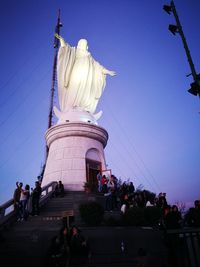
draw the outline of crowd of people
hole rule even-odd
[[[105,210],[111,212],[114,210],[120,210],[124,214],[129,209],[135,207],[141,208],[150,207],[158,207],[161,211],[161,217],[159,223],[160,227],[166,229],[175,229],[180,228],[184,226],[200,226],[200,201],[196,200],[194,203],[194,208],[190,208],[184,216],[176,204],[170,206],[167,200],[166,193],[162,193],[162,192],[157,195],[147,190],[141,190],[135,189],[133,182],[125,181],[122,183],[112,174],[109,179],[105,175],[101,176],[100,173],[97,176],[98,188],[98,192],[104,195],[105,199]]]
[[[112,175],[108,178],[104,175],[102,177],[99,173],[97,176],[98,186],[98,192],[104,195],[105,197],[105,210],[110,211],[114,209],[118,209],[120,208],[123,213],[129,208],[132,207],[143,207],[153,205],[157,205],[161,206],[165,204],[166,202],[166,193],[162,193],[162,198],[160,194],[158,199],[155,194],[147,190],[136,190],[134,185],[133,182],[129,182],[124,181],[123,183],[116,178],[116,176]]]
[[[167,200],[166,193],[160,193],[157,195],[147,190],[143,190],[140,188],[135,188],[133,182],[129,181],[120,182],[113,174],[108,179],[104,174],[103,176],[97,175],[98,186],[96,189],[105,199],[105,210],[111,212],[117,210],[124,214],[132,208],[146,208],[153,207],[157,208],[161,211],[161,215],[158,224],[159,229],[166,230],[175,229],[179,229],[183,227],[200,227],[200,200],[196,200],[194,203],[194,207],[189,209],[184,215],[182,213],[177,205],[169,205]],[[91,261],[91,252],[88,240],[84,236],[77,226],[73,226],[69,229],[66,222],[63,221],[63,225],[58,234],[52,238],[50,244],[45,262],[47,267],[60,267],[84,264]],[[13,197],[14,199],[14,207],[18,221],[22,221],[27,220],[29,216],[38,216],[40,211],[39,203],[42,191],[40,181],[35,181],[35,187],[30,189],[30,187],[27,183],[24,187],[22,182],[17,182]],[[64,187],[60,180],[55,186],[54,197],[64,197],[65,192]],[[165,238],[170,250],[173,246],[173,239]],[[145,260],[145,254],[142,250],[142,257],[139,252],[138,261]]]
[[[14,202],[14,209],[16,213],[17,219],[17,221],[22,221],[27,220],[29,215],[36,216],[40,215],[39,214],[39,202],[42,190],[41,185],[39,181],[35,181],[35,187],[30,189],[30,187],[27,183],[24,188],[22,182],[16,182],[16,188],[14,192],[13,198]]]
[[[136,189],[133,182],[127,181],[122,182],[117,179],[116,176],[112,175],[108,178],[104,175],[102,177],[100,173],[97,176],[98,187],[97,190],[105,199],[105,210],[111,212],[114,210],[120,210],[124,214],[131,208],[136,207],[141,208],[150,207],[150,206],[159,208],[161,211],[161,218],[159,223],[161,228],[170,229],[180,228],[183,226],[200,226],[200,201],[196,200],[194,203],[194,207],[189,209],[185,215],[182,214],[177,205],[169,205],[166,197],[166,193],[160,193],[157,195],[147,190]],[[14,201],[14,208],[17,217],[17,221],[22,221],[27,220],[29,216],[38,216],[40,210],[39,203],[42,191],[41,186],[41,182],[39,179],[35,183],[35,187],[30,189],[30,187],[27,183],[24,188],[22,182],[17,182],[13,197]],[[64,197],[65,192],[64,187],[60,180],[55,186],[54,197]]]
[[[24,188],[22,182],[16,182],[16,188],[14,192],[13,198],[14,202],[14,209],[16,214],[17,220],[18,221],[25,221],[27,220],[29,216],[38,216],[40,211],[40,206],[39,204],[42,191],[41,185],[41,181],[39,178],[35,183],[35,187],[30,189],[30,185],[26,184]],[[57,182],[57,183],[55,187],[54,196],[57,197],[64,197],[64,187],[61,181]]]

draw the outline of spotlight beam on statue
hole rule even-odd
[[[176,35],[176,33],[179,33],[181,37],[186,54],[191,71],[191,74],[193,77],[194,82],[190,84],[191,86],[191,88],[187,91],[190,93],[196,96],[199,95],[200,98],[200,74],[197,74],[190,52],[182,27],[178,16],[174,2],[175,1],[171,1],[170,5],[164,5],[163,7],[164,11],[168,13],[169,14],[173,13],[174,16],[176,21],[176,25],[169,24],[169,28],[168,28],[173,35]]]

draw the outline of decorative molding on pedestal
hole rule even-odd
[[[99,126],[93,124],[85,123],[80,123],[74,122],[76,123],[72,123],[60,124],[52,127],[46,132],[46,136],[47,146],[50,147],[51,143],[60,138],[71,136],[80,136],[90,138],[98,141],[102,143],[103,147],[105,148],[108,139],[108,135],[107,131],[103,128]]]
[[[102,169],[106,168],[105,158],[104,153],[104,149],[107,143],[108,139],[108,135],[107,131],[103,128],[99,126],[93,124],[81,122],[70,122],[72,123],[59,124],[52,127],[46,132],[46,141],[49,148],[49,152],[46,164],[42,185],[45,185],[53,181],[62,181],[66,189],[73,190],[84,190],[83,186],[86,181],[86,159],[91,160],[98,161],[101,165]]]

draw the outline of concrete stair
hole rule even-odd
[[[33,267],[39,267],[44,265],[45,257],[48,248],[52,237],[58,234],[59,230],[62,226],[63,222],[62,223],[63,215],[72,210],[75,216],[70,221],[74,224],[78,225],[83,224],[80,217],[79,212],[79,204],[83,202],[96,199],[93,195],[89,195],[84,192],[66,192],[64,197],[55,197],[49,200],[46,205],[41,208],[39,216],[29,217],[27,221],[20,222],[16,222],[13,226],[8,229],[5,229],[3,233],[3,239],[0,243],[0,266],[3,267],[13,267],[11,266],[20,267],[26,266]]]
[[[81,229],[83,234],[88,241],[91,249],[91,258],[90,263],[86,264],[82,264],[78,266],[85,267],[133,267],[142,266],[163,267],[167,267],[167,251],[165,246],[163,240],[162,232],[150,228],[134,227],[82,227]],[[147,254],[146,259],[149,265],[138,265],[139,258],[138,257],[138,249],[143,248]],[[124,251],[122,251],[121,246],[122,240],[124,244]]]
[[[136,266],[136,260],[137,252],[140,247],[144,248],[158,259],[166,260],[166,249],[163,243],[162,237],[162,233],[156,230],[150,229],[145,229],[130,227],[86,227],[81,220],[79,212],[79,205],[84,202],[97,199],[104,206],[104,198],[93,194],[87,194],[84,192],[66,192],[65,196],[61,198],[59,197],[50,199],[40,210],[40,215],[36,217],[29,217],[27,221],[17,222],[11,227],[3,232],[4,239],[0,243],[0,266],[3,267],[28,267],[46,267],[45,263],[47,253],[52,237],[58,234],[59,230],[62,226],[62,221],[63,215],[73,210],[74,216],[70,221],[71,225],[75,224],[79,226],[83,234],[89,242],[92,254],[91,261],[89,264],[82,264],[78,266],[87,267],[87,266],[94,267],[112,267],[124,266],[122,267]],[[105,212],[105,217],[113,216],[117,218],[120,216],[120,211]],[[122,239],[125,243],[126,249],[124,253],[121,250],[121,243]],[[160,266],[168,266],[166,265],[157,265]],[[153,266],[158,266],[154,264]]]
[[[65,193],[64,197],[56,197],[51,199],[41,210],[41,214],[40,219],[43,220],[58,220],[63,218],[68,212],[73,211],[74,215],[73,218],[70,218],[71,223],[78,225],[84,225],[84,224],[81,219],[79,211],[79,205],[82,203],[89,201],[95,201],[95,194],[86,194],[85,192],[81,191],[68,191],[70,192],[65,192]]]

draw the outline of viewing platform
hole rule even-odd
[[[55,183],[51,183],[42,189],[42,196],[40,202],[41,207],[39,216],[29,216],[27,221],[17,222],[13,211],[6,215],[6,209],[12,206],[12,201],[1,206],[0,233],[0,258],[2,267],[12,267],[10,266],[21,267],[25,266],[34,267],[48,267],[47,262],[48,252],[52,238],[58,234],[63,224],[63,220],[67,221],[68,226],[77,225],[80,229],[90,244],[91,254],[90,262],[84,265],[83,264],[77,266],[103,267],[122,267],[132,267],[136,266],[139,248],[144,248],[148,253],[154,266],[173,266],[168,264],[168,252],[164,238],[164,232],[158,229],[153,229],[152,227],[112,226],[103,225],[96,227],[88,227],[82,220],[79,211],[79,205],[84,202],[93,201],[101,202],[103,198],[96,194],[83,192],[77,192],[70,191],[65,193],[64,197],[53,197]],[[199,248],[198,244],[192,249],[194,245],[200,238],[200,229],[192,230],[169,231],[169,235],[175,235],[180,239],[186,243],[187,252],[184,247],[176,247],[178,253],[185,253],[184,260],[188,257],[188,265],[181,265],[186,266],[197,267],[199,256],[197,249]],[[121,216],[120,211],[115,211],[112,213],[106,211],[104,216]],[[122,241],[124,247],[122,250]],[[76,266],[78,265],[67,265],[70,266]]]

